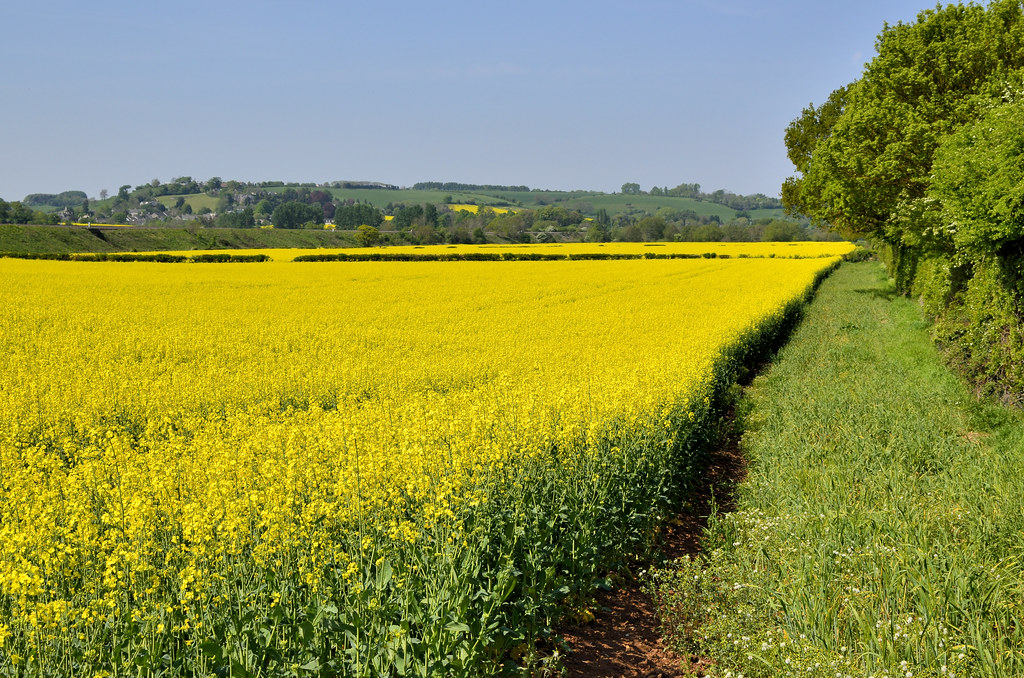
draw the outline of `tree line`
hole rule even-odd
[[[0,199],[0,224],[25,224],[48,225],[60,223],[57,215],[43,211],[33,210],[29,207],[20,201],[8,202]]]
[[[22,203],[29,207],[42,207],[46,206],[67,207],[77,207],[87,200],[87,194],[82,191],[73,190],[63,192],[59,194],[32,194],[28,195],[23,199]]]
[[[638,183],[628,182],[623,184],[620,190],[623,195],[646,195],[689,198],[723,205],[739,211],[747,211],[757,209],[774,209],[782,206],[781,200],[761,193],[749,195],[740,195],[721,189],[708,193],[702,192],[700,183],[682,183],[673,188],[654,186],[648,191],[643,191]]]
[[[605,209],[598,210],[596,217],[588,218],[578,211],[555,205],[511,211],[499,211],[483,206],[475,212],[448,209],[445,205],[398,203],[380,209],[367,205],[349,208],[354,220],[348,222],[347,227],[359,221],[357,239],[363,244],[413,244],[417,245],[486,243],[496,239],[520,243],[567,241],[609,242],[613,241],[646,242],[667,241],[736,242],[819,240],[838,240],[839,236],[814,227],[810,222],[790,219],[752,219],[742,216],[723,223],[718,216],[699,216],[691,210],[660,209],[654,214],[619,214],[612,216]]]
[[[922,11],[914,22],[885,26],[876,41],[876,53],[859,79],[835,90],[823,104],[807,106],[785,131],[786,150],[797,171],[782,187],[783,204],[791,213],[804,215],[848,237],[867,238],[876,244],[888,263],[899,291],[918,297],[935,321],[933,332],[951,361],[983,389],[1024,403],[1024,155],[1024,16],[1020,1],[997,0],[986,6],[955,4]]]
[[[413,189],[418,190],[434,190],[464,192],[484,191],[489,192],[527,192],[531,191],[530,187],[523,185],[502,185],[476,184],[453,182],[420,182],[413,185]]]

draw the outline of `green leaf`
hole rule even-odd
[[[464,623],[452,621],[448,623],[445,627],[445,629],[450,631],[462,633],[470,633],[470,627]]]

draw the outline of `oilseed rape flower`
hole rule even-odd
[[[838,259],[811,258],[521,262],[234,264],[83,263],[0,259],[4,311],[0,326],[0,559],[0,673],[17,665],[29,674],[117,673],[125,662],[174,675],[239,670],[285,674],[295,665],[346,676],[433,666],[484,674],[515,647],[534,642],[562,608],[583,610],[592,580],[649,543],[665,499],[681,491],[699,468],[696,441],[715,393],[735,361],[806,294],[817,277]]]

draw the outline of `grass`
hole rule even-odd
[[[168,208],[173,207],[179,197],[184,198],[185,203],[189,205],[194,213],[198,213],[202,208],[207,208],[211,211],[216,211],[219,200],[219,196],[214,196],[204,193],[196,194],[158,196],[160,197],[154,198]]]
[[[205,250],[216,249],[327,248],[351,247],[354,243],[342,233],[322,230],[250,229],[129,228],[105,230],[71,228],[56,226],[36,226],[0,225],[0,252],[39,253],[83,253]]]
[[[947,370],[929,339],[927,325],[916,302],[896,296],[878,263],[847,264],[823,284],[803,323],[768,373],[754,382],[741,408],[746,429],[741,446],[749,460],[748,478],[738,487],[736,512],[714,516],[705,538],[705,555],[653,575],[652,582],[668,636],[680,651],[708,656],[717,675],[776,676],[1015,676],[1024,675],[1024,574],[1019,563],[1024,545],[1024,426],[1020,414],[978,400]]]
[[[51,226],[23,225],[0,225],[0,252],[37,253],[107,252],[114,251],[110,244],[96,236],[92,230]]]
[[[598,194],[556,203],[571,208],[589,211],[588,206],[592,206],[593,210],[604,209],[611,214],[628,212],[638,210],[653,213],[663,207],[682,211],[691,210],[699,216],[717,216],[724,222],[732,219],[736,214],[735,210],[723,205],[689,198],[641,195],[607,194]]]
[[[765,208],[759,209],[749,210],[748,213],[751,219],[755,220],[767,218],[772,219],[791,219],[792,217],[787,216],[782,208]]]

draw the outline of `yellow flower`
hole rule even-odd
[[[608,488],[625,464],[660,464],[680,432],[707,412],[713,371],[726,350],[778,316],[835,258],[818,258],[832,243],[787,248],[808,258],[714,258],[605,261],[216,264],[86,263],[0,259],[4,312],[0,333],[0,473],[5,487],[0,513],[0,646],[29,647],[33,624],[58,637],[101,637],[109,626],[134,620],[151,635],[217,627],[219,615],[251,602],[239,592],[247,585],[263,607],[289,603],[271,591],[301,589],[313,597],[332,585],[357,592],[395,563],[394,581],[404,586],[428,575],[434,558],[456,557],[481,541],[468,524],[507,494],[533,487],[539,475],[578,484],[580,496]],[[481,248],[475,251],[597,252],[598,244],[549,249]],[[42,672],[58,673],[59,653],[39,657]],[[676,254],[696,245],[681,242],[662,248]],[[621,252],[642,252],[643,244],[622,244]],[[718,250],[758,251],[755,244]],[[204,642],[198,630],[186,642]]]

